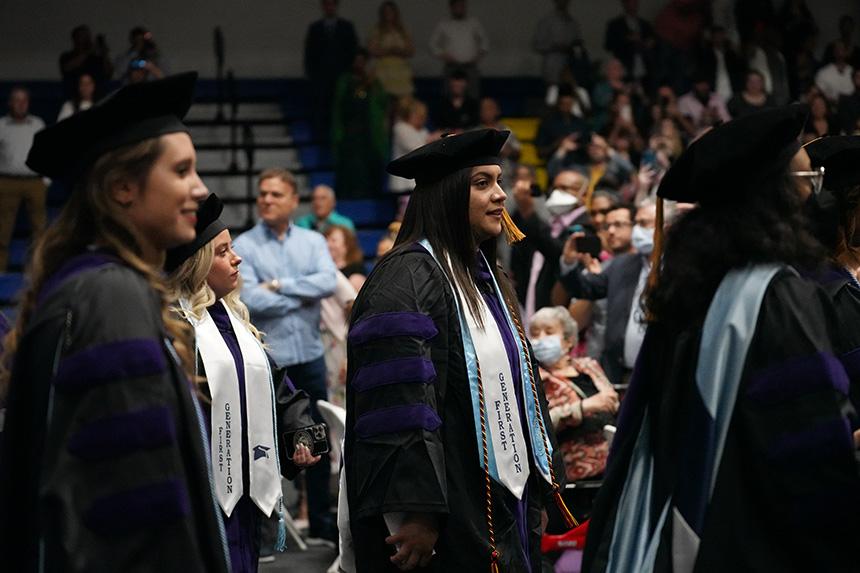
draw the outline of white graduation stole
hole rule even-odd
[[[521,499],[529,474],[529,460],[528,447],[524,438],[515,386],[504,342],[495,319],[489,311],[483,297],[479,297],[479,309],[483,323],[482,329],[467,304],[460,289],[455,287],[471,337],[483,385],[485,409],[485,420],[488,437],[488,451],[492,465],[494,461],[499,480],[517,499]]]
[[[511,368],[501,333],[483,298],[479,296],[480,310],[484,328],[479,327],[457,285],[448,281],[454,293],[463,339],[464,351],[472,401],[476,437],[479,443],[478,454],[480,466],[486,469],[493,479],[505,487],[520,500],[530,473],[528,447],[525,440],[530,440],[533,461],[541,477],[548,483],[552,483],[549,467],[552,450],[551,445],[543,439],[538,420],[542,414],[530,387],[530,358],[518,335],[512,318],[506,306],[499,286],[491,273],[494,292],[501,305],[506,325],[512,333],[517,349],[517,362],[521,378],[521,400],[527,416],[527,424],[522,424]],[[485,407],[484,418],[487,432],[488,466],[485,467],[481,446],[481,412],[479,396],[479,384],[483,387]],[[424,239],[419,242],[439,263],[428,240]],[[479,380],[478,366],[481,374]]]
[[[242,482],[241,406],[237,371],[233,356],[208,311],[204,311],[201,321],[191,321],[195,329],[197,351],[202,359],[211,395],[211,441],[212,467],[216,496],[225,514],[230,516],[246,487]],[[244,363],[248,437],[250,497],[265,515],[270,516],[282,493],[277,458],[274,413],[274,394],[268,360],[259,342],[236,316],[224,305],[237,338]]]

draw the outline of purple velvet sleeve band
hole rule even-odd
[[[396,359],[371,364],[361,367],[356,373],[351,383],[353,388],[357,392],[362,392],[386,385],[404,383],[432,383],[436,377],[436,373],[433,363],[428,359],[416,356]]]
[[[142,450],[149,450],[166,446],[175,441],[176,433],[173,417],[167,407],[156,407],[99,419],[85,426],[71,437],[67,446],[70,453],[86,461],[94,461],[115,458]]]
[[[167,365],[161,342],[154,339],[128,339],[91,347],[66,357],[61,361],[54,384],[58,390],[81,390],[113,382],[119,382],[127,379],[157,375],[166,371]]]
[[[438,335],[438,330],[430,317],[419,312],[388,312],[374,315],[363,318],[351,328],[348,337],[350,344],[359,345],[375,340],[399,336],[410,336],[428,340]]]
[[[441,426],[442,422],[437,413],[431,408],[424,404],[412,404],[380,409],[364,414],[357,419],[355,426],[356,435],[360,438],[368,438],[376,435],[421,429],[429,431],[435,431]]]
[[[800,397],[806,394],[827,390],[836,390],[845,395],[848,394],[849,381],[841,362],[830,354],[820,353],[813,355],[794,359],[752,374],[746,391],[749,397],[763,404],[773,404]]]
[[[84,514],[83,521],[86,526],[95,532],[104,535],[128,534],[137,530],[157,527],[180,519],[190,514],[190,503],[187,490],[177,479],[140,487],[97,499]]]
[[[768,446],[767,457],[776,463],[790,465],[799,464],[806,465],[842,456],[846,459],[850,459],[853,448],[853,442],[849,421],[843,418],[835,418],[822,421],[807,427],[799,428],[776,439]]]
[[[848,376],[849,380],[855,380],[860,381],[860,348],[856,348],[840,356],[840,360],[842,363]]]

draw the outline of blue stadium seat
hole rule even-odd
[[[295,143],[306,143],[312,141],[312,130],[309,122],[300,120],[289,123],[289,131],[290,135]]]
[[[378,242],[386,232],[385,230],[358,230],[356,234],[361,248],[365,255],[375,256]]]
[[[10,328],[14,325],[17,319],[18,307],[11,305],[5,306],[0,306],[0,312]],[[2,319],[0,319],[0,325],[2,325]]]
[[[386,227],[394,219],[395,213],[395,197],[386,197],[379,199],[338,200],[337,207],[338,212],[350,218],[357,227],[371,226]]]
[[[310,170],[329,167],[334,163],[329,149],[316,145],[308,145],[300,148],[299,157],[303,167]]]
[[[7,305],[14,304],[16,301],[16,297],[24,285],[24,281],[23,274],[19,273],[0,273],[0,304]]]
[[[312,188],[318,185],[326,185],[335,189],[335,173],[331,171],[321,171],[310,174],[309,181],[311,188]]]
[[[27,251],[29,247],[29,241],[24,239],[15,239],[11,242],[9,254],[9,266],[20,268],[25,264],[27,256]]]

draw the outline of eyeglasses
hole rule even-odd
[[[810,171],[795,171],[790,173],[791,176],[808,178],[812,187],[813,194],[818,195],[822,189],[825,170],[826,169],[822,166],[816,170]]]
[[[633,223],[628,221],[624,222],[617,222],[605,223],[599,227],[602,229],[600,230],[607,231],[613,228],[619,228],[632,227]]]

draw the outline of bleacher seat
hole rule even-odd
[[[313,137],[312,129],[309,122],[298,120],[290,123],[288,129],[289,133],[292,138],[294,143],[306,143],[312,141]]]
[[[394,219],[395,211],[395,197],[386,197],[381,199],[338,200],[337,207],[338,212],[350,218],[357,227],[369,226],[386,227]]]
[[[6,321],[10,326],[14,325],[17,319],[18,307],[13,305],[5,305],[0,307],[0,314],[2,314]]]
[[[358,229],[356,234],[361,248],[365,255],[365,257],[375,257],[377,245],[386,232],[386,230],[362,230]]]
[[[316,187],[318,185],[326,185],[335,189],[335,173],[331,171],[321,171],[310,174],[309,181],[310,188]]]
[[[303,169],[312,170],[329,167],[334,163],[329,149],[318,145],[308,145],[300,148],[299,152],[299,156]]]
[[[24,286],[24,279],[22,273],[12,272],[0,273],[0,305],[12,305],[16,303],[18,294]]]
[[[500,122],[509,128],[521,142],[533,142],[536,136],[540,121],[537,117],[506,117],[500,119]]]
[[[29,241],[24,239],[15,239],[11,241],[9,252],[9,259],[8,263],[11,268],[21,268],[25,264],[27,256],[27,251],[29,247]]]

